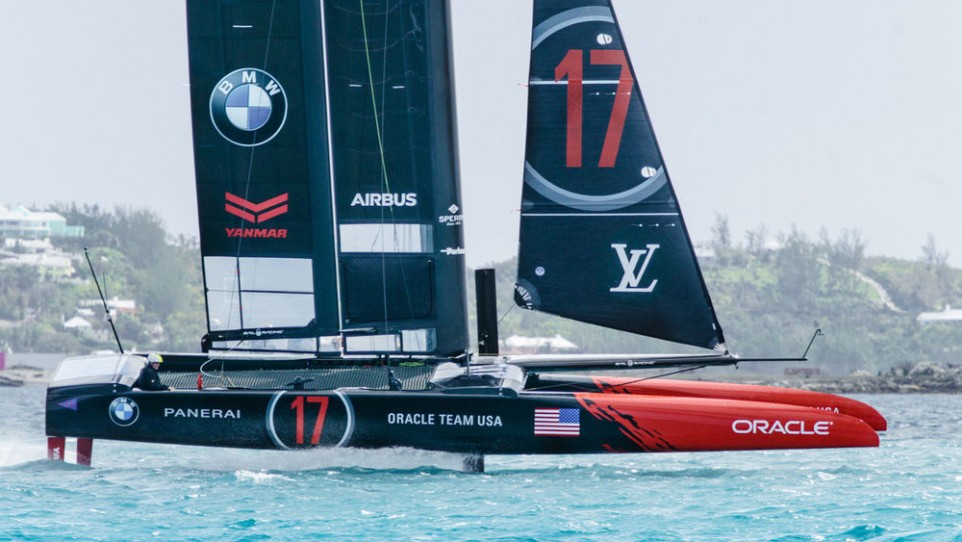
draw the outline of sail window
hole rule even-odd
[[[431,225],[419,224],[395,224],[364,223],[360,224],[340,224],[340,242],[341,252],[348,253],[356,252],[363,253],[428,253],[433,252],[433,234]]]
[[[436,350],[436,330],[432,328],[430,329],[414,329],[401,331],[403,350],[405,352],[428,352]]]
[[[210,289],[207,296],[209,327],[210,331],[223,331],[241,328],[240,319],[240,312],[239,297],[235,291],[216,291]]]
[[[246,292],[242,294],[243,310],[243,325],[245,329],[261,328],[306,327],[314,317],[314,303],[312,294],[296,294],[274,293]]]
[[[401,349],[400,335],[390,334],[388,335],[371,335],[345,336],[345,353],[389,352],[399,352]]]
[[[204,257],[206,285],[208,292],[208,314],[210,331],[269,328],[305,327],[315,318],[312,263],[310,259],[296,258],[241,258],[213,257]]]
[[[429,329],[406,329],[397,334],[365,335],[345,335],[345,353],[354,354],[377,352],[423,353],[433,351],[436,347],[436,331],[433,327]]]
[[[241,282],[241,289],[245,291],[257,290],[262,291],[279,291],[313,293],[313,284],[312,263],[310,259],[279,258],[240,258],[239,262]]]
[[[333,354],[340,353],[341,337],[293,338],[274,339],[264,338],[268,335],[263,335],[250,339],[223,341],[213,341],[211,346],[212,350],[237,350],[254,351],[293,352]]]
[[[430,317],[434,313],[435,264],[433,259],[425,256],[397,256],[387,259],[379,255],[351,255],[341,257],[342,281],[345,323],[352,326],[364,323],[378,323],[388,321],[421,319]]]

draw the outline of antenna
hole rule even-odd
[[[802,360],[803,359],[807,360],[808,353],[817,337],[824,335],[820,327],[816,327],[815,331],[802,356]],[[816,326],[819,324],[816,321]]]
[[[111,315],[108,305],[92,264],[87,247],[84,247],[84,253],[94,280],[105,311],[107,320],[110,326],[119,349],[120,353],[124,355],[124,351]]]

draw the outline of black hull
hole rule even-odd
[[[571,454],[617,452],[657,452],[877,446],[884,421],[871,407],[850,399],[804,391],[720,383],[665,381],[659,386],[637,381],[607,381],[589,377],[533,377],[508,364],[474,365],[467,369],[454,363],[387,368],[382,366],[320,367],[321,360],[230,360],[238,369],[217,375],[203,372],[203,358],[186,356],[167,362],[161,374],[165,384],[177,386],[175,391],[143,391],[130,388],[143,359],[135,356],[65,359],[47,391],[46,428],[47,436],[225,447],[295,450],[316,447],[386,448],[403,447],[468,454]],[[203,376],[246,386],[243,390],[218,387],[191,389],[186,383]],[[367,380],[365,388],[352,383]]]
[[[496,395],[449,395],[432,392],[407,392],[344,390],[324,392],[310,391],[248,391],[216,390],[159,392],[127,391],[116,393],[104,387],[52,389],[47,398],[47,435],[174,444],[267,449],[295,449],[319,446],[368,448],[403,447],[471,454],[601,453],[606,451],[601,445],[604,429],[582,420],[579,438],[534,436],[532,414],[534,408],[580,408],[573,395],[500,397]],[[123,421],[114,413],[123,402],[130,406],[131,418]]]

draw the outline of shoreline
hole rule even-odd
[[[863,371],[857,371],[852,374],[843,376],[810,375],[786,376],[747,374],[736,378],[721,376],[717,379],[735,383],[765,385],[836,394],[868,393],[873,394],[958,394],[962,393],[962,367],[934,362],[919,362],[910,368],[892,369],[886,374],[873,375]]]

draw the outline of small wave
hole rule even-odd
[[[838,535],[838,538],[846,540],[871,540],[883,536],[886,531],[883,527],[871,524],[867,524],[865,525],[859,525],[848,530]]]
[[[61,461],[51,461],[45,458],[43,459],[35,459],[10,465],[0,466],[0,472],[35,472],[40,473],[60,471],[66,471],[89,470],[90,467],[78,465],[72,463]]]
[[[438,472],[463,470],[463,456],[459,454],[426,451],[406,448],[394,448],[370,450],[337,448],[296,451],[232,450],[221,450],[200,464],[193,462],[192,467],[200,470],[260,473],[276,473],[322,471],[380,472],[390,471],[405,472],[417,471]]]
[[[256,484],[276,482],[289,482],[293,480],[290,477],[279,474],[264,472],[257,472],[246,470],[239,470],[234,473],[238,481],[244,481],[251,482]]]

